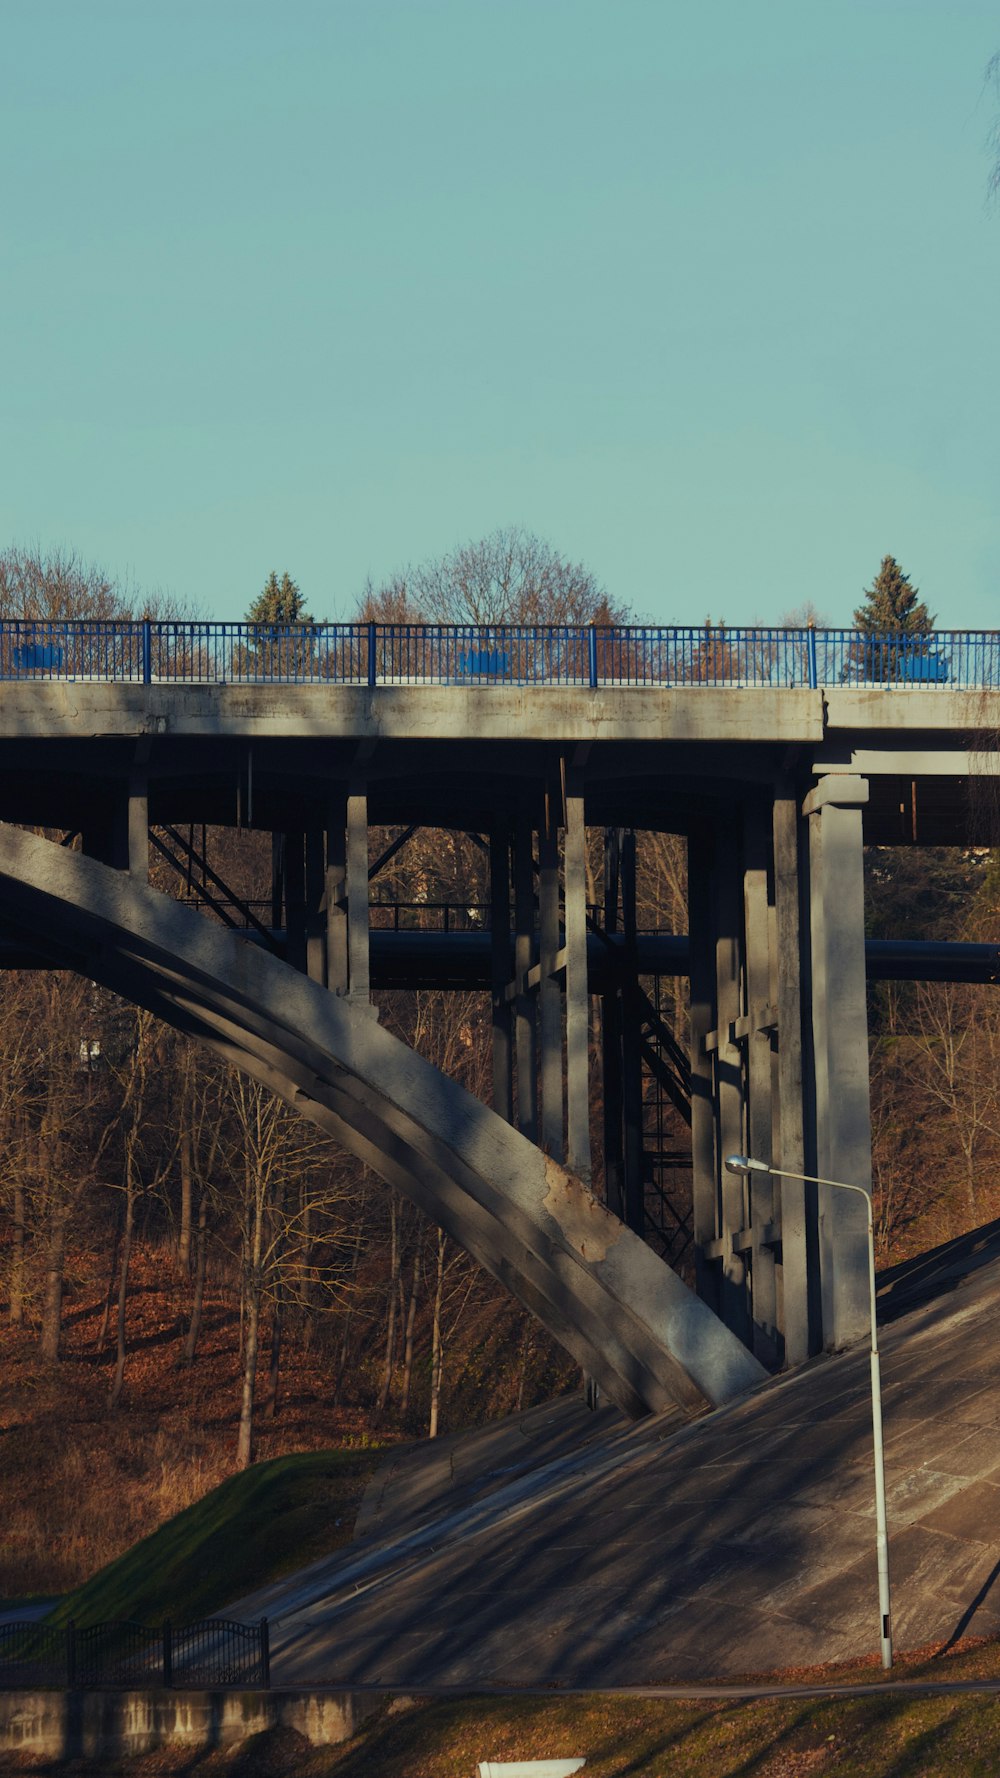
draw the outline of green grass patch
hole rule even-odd
[[[353,1742],[338,1749],[316,1750],[294,1769],[307,1778],[474,1778],[477,1761],[490,1758],[506,1761],[585,1755],[584,1778],[759,1778],[953,1778],[994,1778],[1000,1767],[1000,1712],[993,1698],[907,1696],[795,1702],[676,1702],[591,1696],[580,1697],[420,1701],[367,1723]]]
[[[479,1760],[510,1761],[584,1755],[583,1778],[994,1778],[1000,1767],[1000,1712],[995,1698],[983,1696],[928,1697],[918,1694],[823,1701],[730,1702],[672,1701],[604,1696],[404,1698],[388,1703],[345,1745],[314,1749],[296,1732],[279,1728],[234,1747],[199,1751],[175,1745],[145,1756],[73,1763],[75,1778],[187,1778],[195,1767],[200,1778],[272,1778],[290,1772],[302,1778],[474,1778]],[[0,1773],[54,1772],[56,1767],[0,1754]]]
[[[191,1622],[218,1612],[230,1602],[349,1543],[362,1493],[382,1454],[372,1448],[300,1453],[264,1462],[231,1477],[134,1546],[61,1601],[46,1621],[85,1625],[124,1619],[155,1624],[167,1618],[176,1623]]]
[[[993,1697],[909,1695],[826,1701],[736,1702],[676,1702],[592,1696],[546,1699],[515,1697],[413,1702],[407,1709],[386,1713],[363,1726],[354,1741],[338,1749],[315,1750],[294,1767],[303,1778],[473,1778],[479,1759],[507,1761],[585,1755],[584,1778],[767,1778],[991,1778],[1000,1770],[1000,1711]]]

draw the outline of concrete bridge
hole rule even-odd
[[[722,1158],[739,1149],[787,1169],[868,1183],[870,1159],[862,846],[991,842],[1000,680],[987,639],[932,639],[935,659],[899,639],[845,638],[823,685],[824,633],[748,632],[705,655],[703,632],[541,632],[479,634],[380,630],[376,653],[358,625],[338,650],[237,625],[210,654],[225,626],[120,626],[114,654],[100,625],[32,641],[0,633],[0,896],[8,959],[75,968],[153,1009],[246,1067],[370,1162],[510,1286],[629,1412],[728,1399],[777,1367],[858,1338],[867,1328],[866,1242],[853,1200],[814,1188],[729,1176]],[[380,1030],[371,1014],[372,967],[385,969],[386,936],[369,930],[369,824],[453,828],[483,836],[490,854],[489,940],[475,943],[492,990],[493,1110],[481,1106]],[[690,980],[689,1047],[671,1059],[690,1097],[697,1296],[640,1241],[644,1181],[637,1061],[644,945],[635,923],[635,830],[683,833],[690,863],[688,933],[660,936]],[[259,829],[272,835],[273,905],[251,945],[148,887],[150,848],[198,823]],[[588,1050],[591,990],[602,994],[607,1127],[606,1210],[590,1194]],[[601,829],[605,848],[603,917],[587,931],[586,829]],[[186,631],[185,656],[167,658],[161,630]],[[447,978],[452,955],[436,940],[434,968]]]

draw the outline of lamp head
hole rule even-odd
[[[747,1175],[753,1172],[771,1173],[771,1169],[768,1163],[743,1155],[736,1154],[725,1157],[725,1166],[728,1171],[742,1175]]]

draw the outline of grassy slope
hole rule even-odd
[[[994,1778],[1000,1767],[1000,1716],[995,1699],[982,1697],[932,1697],[917,1695],[836,1701],[679,1703],[593,1696],[546,1700],[517,1698],[414,1702],[411,1708],[366,1724],[355,1741],[339,1749],[317,1750],[294,1766],[301,1778],[392,1778],[471,1778],[478,1760],[586,1756],[585,1778],[810,1778]]]
[[[112,1562],[61,1602],[49,1621],[84,1625],[124,1618],[154,1624],[166,1618],[178,1623],[191,1622],[221,1609],[226,1603],[349,1542],[362,1492],[381,1455],[376,1449],[307,1452],[276,1458],[234,1475]]]

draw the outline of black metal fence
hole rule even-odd
[[[97,1688],[162,1686],[178,1688],[270,1687],[269,1634],[267,1617],[248,1625],[218,1618],[178,1627],[167,1622],[157,1629],[126,1621],[84,1627],[18,1622],[0,1623],[0,1688]]]

